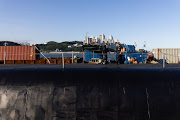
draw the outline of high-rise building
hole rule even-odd
[[[92,42],[92,38],[86,37],[85,36],[84,44],[90,44]]]
[[[89,37],[86,38],[85,36],[84,44],[91,44],[93,42],[97,43],[101,45],[105,45],[106,42],[107,44],[110,48],[115,48],[118,41],[119,43],[119,40],[118,39],[114,40],[113,36],[111,34],[110,37],[107,39],[106,39],[104,34],[100,34],[102,35],[99,35],[99,39],[98,37],[95,37],[93,36],[89,38]]]
[[[115,43],[114,42],[113,36],[111,34],[108,40],[108,43],[111,44]]]
[[[85,37],[84,44],[89,44],[89,37]]]
[[[85,37],[85,39],[83,43],[84,44],[89,44],[93,42],[98,42],[98,37],[95,38],[93,35],[92,37],[88,38],[90,37]]]
[[[111,39],[109,38],[107,42],[108,42],[109,45],[111,43]]]
[[[93,42],[92,38],[88,38],[88,42],[91,43]]]
[[[116,38],[115,43],[119,42],[118,38],[117,40]]]
[[[114,39],[113,40],[112,38],[111,43],[114,44]]]
[[[109,38],[110,39],[111,39],[112,41],[113,37],[111,34]]]
[[[99,38],[97,36],[95,39],[96,43],[100,43],[99,40]]]
[[[96,40],[94,36],[90,37],[92,38],[92,42],[96,42]]]
[[[107,39],[106,40],[105,38],[104,43],[107,43]]]
[[[99,35],[100,43],[104,43],[103,42],[105,39],[105,35],[103,34],[101,35]]]

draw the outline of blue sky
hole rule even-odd
[[[100,34],[105,34],[107,39],[112,34],[114,38],[118,38],[121,43],[134,44],[134,40],[138,44],[137,48],[142,48],[144,41],[146,41],[148,50],[155,48],[180,48],[180,2],[177,0],[0,0],[0,40],[21,41],[26,41],[32,43],[41,43],[51,41],[63,42],[62,41],[84,40],[87,31],[89,36],[97,36]]]

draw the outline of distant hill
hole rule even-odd
[[[19,44],[14,42],[8,41],[4,41],[0,41],[0,46],[4,46],[4,43],[6,42],[7,44],[7,46],[22,46]]]
[[[50,41],[46,44],[37,44],[35,45],[39,47],[41,51],[46,52],[53,52],[57,50],[57,51],[61,50],[59,51],[80,51],[81,52],[82,51],[82,47],[77,47],[73,46],[76,44],[77,45],[82,45],[83,43],[84,42],[76,41],[70,41],[72,42],[67,41],[59,43],[54,41]],[[69,45],[69,49],[68,47]],[[70,47],[71,46],[73,47]]]

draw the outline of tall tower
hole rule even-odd
[[[95,39],[96,43],[99,43],[99,38],[97,36]]]
[[[111,43],[109,44],[114,43],[113,36],[111,34],[108,40],[108,42]]]
[[[103,34],[101,35],[99,35],[100,43],[104,43],[103,42],[105,39],[105,35]]]
[[[111,34],[109,38],[110,39],[111,39],[112,41],[113,37]]]
[[[92,42],[96,42],[96,40],[94,36],[90,37],[92,38]]]
[[[82,44],[89,44],[89,37],[85,37],[84,43]]]

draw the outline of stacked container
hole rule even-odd
[[[175,48],[177,49],[173,48],[175,49],[165,49],[167,48],[162,49],[156,48],[158,49],[153,49],[152,54],[153,52],[154,58],[156,58],[158,60],[162,60],[164,55],[165,55],[166,62],[171,64],[175,64],[179,63],[180,59],[179,60],[180,52],[180,48]]]
[[[35,46],[0,46],[0,60],[4,60],[4,58],[7,60],[35,60],[40,58],[40,54],[39,53],[35,48]]]

